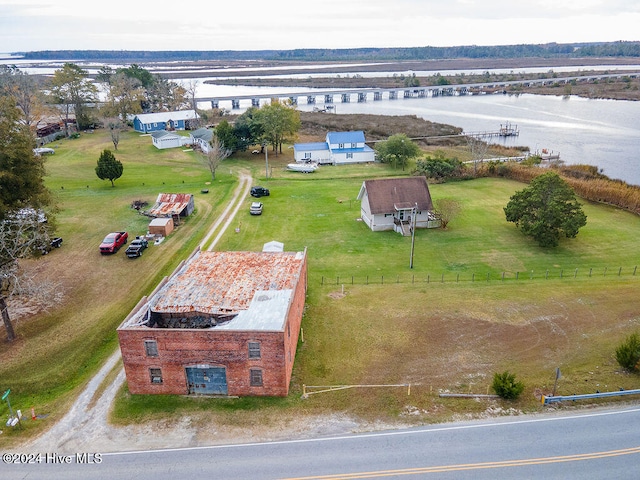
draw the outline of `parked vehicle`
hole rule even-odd
[[[46,147],[42,147],[40,148],[36,148],[34,149],[34,153],[39,156],[45,154],[51,154],[51,155],[55,154],[55,150],[51,148]]]
[[[259,202],[252,202],[251,206],[250,207],[250,214],[253,215],[261,215],[263,210],[263,203]]]
[[[136,258],[142,255],[142,253],[148,246],[148,241],[144,238],[139,237],[137,236],[131,243],[127,248],[125,252],[128,258]]]
[[[40,245],[38,248],[39,249],[41,254],[43,255],[47,255],[53,248],[59,248],[64,240],[60,237],[55,237],[50,240],[49,244]]]
[[[268,196],[270,195],[270,191],[266,188],[259,186],[255,186],[253,187],[252,187],[250,192],[251,196],[258,198],[264,196]]]
[[[304,173],[312,173],[318,169],[317,163],[313,163],[291,163],[287,165],[287,170],[294,171]]]
[[[110,233],[105,237],[100,246],[100,254],[112,254],[118,251],[121,247],[127,243],[128,239],[128,233],[125,231],[118,232],[114,232]]]

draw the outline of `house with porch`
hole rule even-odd
[[[220,252],[198,251],[180,265],[170,277],[163,280],[149,297],[144,297],[118,327],[117,332],[129,391],[134,394],[194,394],[232,396],[284,396],[288,395],[304,307],[307,287],[307,249],[299,252],[268,251],[256,252]]]
[[[183,130],[188,129],[191,121],[196,120],[198,116],[195,110],[183,110],[179,111],[138,114],[133,117],[133,124],[134,130],[143,133],[149,133],[154,131],[169,130]]]
[[[209,129],[205,128],[201,128],[194,131],[190,132],[189,137],[190,143],[193,147],[198,149],[207,154],[211,148],[210,143],[213,138],[213,131]]]
[[[440,227],[440,221],[434,209],[428,185],[425,176],[391,178],[366,180],[362,183],[357,199],[361,201],[361,218],[372,231],[380,231],[391,230],[410,236],[412,227],[419,228],[436,228]]]
[[[365,143],[365,136],[363,131],[352,131],[348,132],[327,132],[325,142],[315,142],[294,144],[294,157],[297,163],[307,163],[312,162],[322,164],[330,164],[337,165],[342,164],[367,163],[375,161],[375,151]]]

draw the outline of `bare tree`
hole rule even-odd
[[[461,209],[461,204],[457,200],[450,198],[443,198],[436,201],[435,210],[440,220],[440,224],[441,228],[446,229],[451,220],[460,213]]]
[[[210,171],[212,175],[212,180],[215,180],[215,174],[222,161],[230,156],[232,153],[231,149],[226,148],[220,141],[215,133],[212,139],[210,148],[206,155],[206,164]]]
[[[120,72],[111,76],[109,85],[106,105],[103,108],[103,114],[110,116],[118,116],[122,122],[126,122],[128,115],[142,113],[142,102],[145,98],[145,90],[137,78],[127,76],[124,72]]]
[[[22,121],[27,125],[34,129],[39,121],[46,115],[40,82],[37,78],[26,73],[13,66],[0,65],[0,94],[13,96],[16,104],[22,112]]]
[[[474,169],[474,176],[477,175],[477,170],[478,164],[483,162],[486,159],[489,148],[489,144],[483,140],[481,136],[475,136],[471,135],[466,137],[469,148],[471,153]]]
[[[11,343],[16,337],[8,310],[6,299],[11,296],[27,292],[37,291],[37,283],[32,279],[26,277],[19,267],[19,259],[40,255],[47,252],[50,242],[47,225],[42,220],[42,212],[26,208],[6,216],[4,220],[0,222],[0,307],[2,319],[7,333],[7,340]]]
[[[197,89],[199,82],[196,80],[190,80],[184,88],[191,104],[191,108],[197,113],[197,104],[196,97]],[[190,121],[192,128],[198,128],[200,124],[198,117],[196,115],[196,118]]]
[[[114,148],[117,151],[118,144],[120,139],[120,133],[122,129],[123,125],[119,118],[106,118],[103,120],[105,128],[108,128]]]

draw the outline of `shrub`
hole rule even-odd
[[[524,383],[515,380],[515,374],[510,373],[508,370],[502,373],[495,373],[493,380],[492,387],[496,394],[500,397],[507,400],[516,400],[524,390]]]
[[[640,335],[633,333],[616,349],[616,359],[620,366],[628,370],[637,372],[640,371]]]

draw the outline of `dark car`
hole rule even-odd
[[[270,195],[270,191],[266,188],[260,186],[256,186],[251,188],[251,193],[250,191],[251,196],[258,198],[264,196],[268,196]]]
[[[145,238],[137,237],[132,242],[126,250],[125,254],[126,252],[127,257],[132,258],[136,258],[142,255],[143,250],[148,247],[148,242]]]

